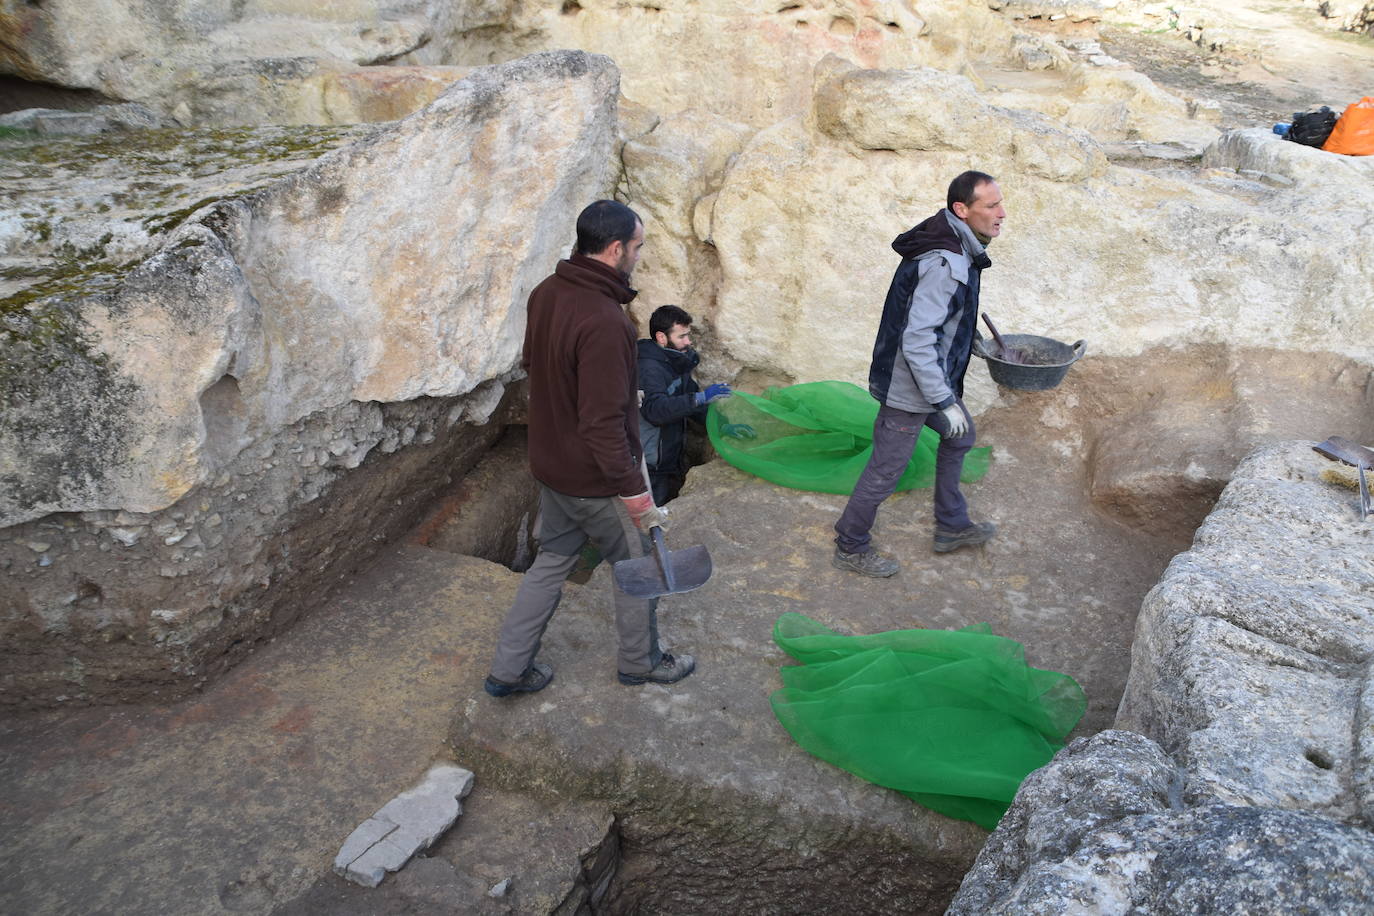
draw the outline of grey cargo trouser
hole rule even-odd
[[[917,439],[923,426],[929,426],[942,436],[949,431],[949,423],[939,411],[917,414],[882,405],[875,420],[872,457],[857,481],[844,511],[835,526],[837,547],[845,553],[864,553],[871,550],[870,534],[879,506],[892,495],[913,454]],[[933,498],[936,525],[948,530],[960,530],[970,525],[967,503],[958,485],[965,457],[975,442],[976,432],[972,419],[961,400],[955,400],[968,419],[968,431],[957,439],[942,438],[938,446]]]
[[[597,544],[607,564],[646,554],[647,540],[632,524],[617,498],[580,498],[559,493],[540,484],[539,553],[525,574],[503,625],[490,674],[496,681],[515,683],[536,658],[546,628],[561,600],[563,585],[578,561],[579,552],[589,539]],[[627,674],[646,674],[661,660],[656,615],[657,599],[644,600],[630,597],[612,583],[618,643],[618,671]]]

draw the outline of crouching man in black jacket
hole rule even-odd
[[[687,469],[685,443],[688,420],[704,422],[710,402],[729,397],[732,393],[728,385],[719,382],[701,390],[691,375],[700,358],[691,345],[691,315],[676,305],[664,305],[654,311],[649,322],[650,338],[637,341],[638,378],[641,400],[639,424],[641,442],[646,460],[655,504],[661,506],[677,496],[685,480]],[[743,424],[736,424],[728,431],[734,435],[750,435],[753,431],[744,432]]]

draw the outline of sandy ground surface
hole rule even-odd
[[[1278,121],[1290,121],[1292,113],[1325,104],[1338,111],[1374,91],[1374,39],[1341,32],[1324,25],[1313,4],[1294,2],[1251,3],[1240,0],[1207,0],[1188,4],[1179,25],[1201,24],[1204,36],[1202,43],[1190,41],[1180,29],[1159,29],[1158,23],[1106,21],[1100,30],[1104,51],[1171,90],[1208,97],[1223,103],[1223,127],[1269,126]],[[1220,50],[1207,49],[1206,27],[1213,27],[1223,40]]]

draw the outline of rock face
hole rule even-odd
[[[719,254],[722,278],[714,319],[732,356],[768,379],[865,379],[873,329],[896,261],[890,239],[942,206],[949,178],[971,166],[999,175],[1009,214],[1002,236],[989,247],[994,266],[984,274],[983,303],[1005,331],[1049,334],[1063,340],[1088,339],[1095,355],[1125,356],[1158,344],[1210,342],[1331,352],[1369,361],[1370,281],[1361,230],[1374,163],[1344,158],[1319,170],[1309,157],[1334,157],[1252,130],[1226,134],[1208,153],[1207,170],[1196,176],[1110,167],[1094,139],[1030,115],[984,105],[963,79],[934,71],[857,71],[840,68],[829,74],[820,69],[813,117],[782,122],[757,133],[729,169],[704,223]],[[1315,200],[1323,211],[1343,215],[1317,226],[1307,219]]]
[[[160,251],[105,287],[31,299],[4,313],[7,402],[0,425],[0,521],[9,635],[77,647],[113,636],[145,667],[158,657],[182,676],[199,674],[205,660],[248,632],[262,633],[275,575],[289,568],[296,596],[310,594],[309,579],[366,550],[368,538],[331,540],[303,508],[372,457],[417,448],[467,467],[500,430],[463,434],[492,416],[517,365],[527,293],[570,248],[577,211],[610,189],[618,74],[609,59],[559,51],[476,72],[422,112],[250,195],[206,206],[175,228]],[[69,663],[6,672],[10,687],[30,696],[87,695],[86,661],[80,661],[72,690],[54,687]],[[449,473],[443,465],[424,473],[429,490],[397,480],[381,487],[406,491],[395,509],[356,507],[382,537]],[[103,649],[100,681],[118,680],[121,652]],[[314,531],[295,547],[325,555],[288,558],[290,538]]]
[[[1027,781],[955,897],[950,913],[1192,912],[1197,900],[1211,900],[1218,913],[1360,912],[1374,895],[1374,736],[1369,727],[1371,634],[1374,630],[1374,527],[1359,518],[1354,490],[1329,473],[1336,465],[1313,452],[1308,441],[1259,449],[1241,464],[1188,552],[1177,557],[1144,602],[1133,647],[1131,671],[1116,723],[1119,728],[1073,744]]]
[[[1186,775],[1149,739],[1129,731],[1108,731],[1072,743],[1049,765],[1026,779],[1014,804],[984,848],[947,912],[952,916],[991,914],[1151,913],[1174,914],[1197,912],[1202,900],[1208,912],[1268,914],[1360,912],[1374,891],[1374,838],[1368,830],[1302,811],[1221,804],[1183,805],[1177,795]]]
[[[0,71],[38,82],[97,91],[106,97],[145,102],[186,123],[238,126],[257,123],[302,124],[346,123],[348,116],[368,112],[356,99],[370,96],[381,109],[403,107],[403,115],[432,99],[459,75],[450,70],[407,73],[383,66],[372,74],[358,69],[383,65],[429,41],[431,24],[422,6],[410,0],[365,0],[323,5],[284,0],[216,0],[170,3],[141,0],[57,0],[40,4],[6,0],[0,4],[0,27],[12,37],[0,44]]]
[[[1198,532],[1192,550],[1177,558],[1144,603],[1133,648],[1132,669],[1117,724],[1152,736],[1189,771],[1185,802],[1218,799],[1230,804],[1300,809],[1350,823],[1368,823],[1374,804],[1370,789],[1374,742],[1363,715],[1374,687],[1367,661],[1374,653],[1374,527],[1359,518],[1354,491],[1322,480],[1322,474],[1339,466],[1313,452],[1306,442],[1260,450],[1238,466],[1216,508]]]
[[[360,0],[322,5],[289,0],[202,0],[170,4],[141,0],[51,0],[42,4],[2,0],[0,22],[15,37],[0,44],[0,71],[35,81],[96,90],[110,97],[154,103],[189,124],[335,123],[344,112],[329,102],[349,80],[371,81],[368,69],[411,66],[426,71],[372,85],[367,95],[400,104],[426,79],[443,77],[443,67],[491,64],[542,49],[573,48],[612,55],[625,73],[631,98],[666,112],[704,105],[731,119],[761,125],[806,108],[810,88],[797,77],[827,53],[839,53],[867,67],[892,67],[916,63],[956,67],[968,58],[1006,55],[1010,30],[997,14],[979,5],[949,0],[924,4],[918,14],[908,2],[832,0],[806,4],[687,0],[623,3],[612,0],[549,0],[438,4],[409,0]]]

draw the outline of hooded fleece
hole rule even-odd
[[[889,288],[875,341],[869,379],[869,391],[880,403],[912,413],[930,413],[951,406],[963,393],[963,382],[976,333],[981,270],[992,265],[984,247],[965,222],[944,208],[893,240],[892,247],[902,257]]]

